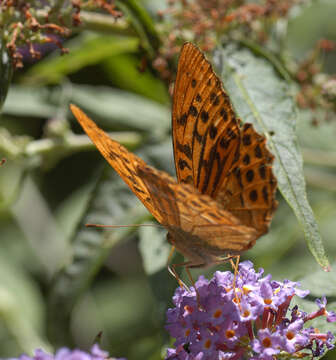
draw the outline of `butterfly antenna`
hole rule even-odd
[[[108,228],[120,228],[137,227],[143,227],[141,226],[148,227],[162,227],[162,225],[158,224],[137,224],[119,225],[112,225],[94,224],[88,223],[84,225],[87,227],[91,227]]]

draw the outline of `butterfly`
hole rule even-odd
[[[241,126],[229,98],[211,65],[200,50],[191,43],[185,43],[181,51],[173,95],[172,120],[172,134],[177,181],[171,176],[148,165],[140,158],[112,139],[75,105],[70,105],[71,109],[81,126],[104,157],[151,213],[168,231],[167,240],[187,258],[186,267],[198,267],[218,263],[231,254],[238,254],[252,247],[260,236],[267,232],[277,204],[275,197],[277,182],[272,170],[273,156],[266,147],[266,138],[255,131],[252,125],[247,123]]]

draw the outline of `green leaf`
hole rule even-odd
[[[166,132],[170,124],[170,112],[168,108],[155,102],[140,96],[120,90],[105,87],[85,86],[73,86],[72,91],[72,102],[95,116],[94,120],[102,119],[106,125],[113,125],[122,128],[128,128],[145,131],[149,131],[152,133],[162,133]]]
[[[334,280],[336,277],[336,264],[335,261],[332,265],[331,271],[327,273],[317,269],[309,274],[303,278],[300,282],[303,288],[310,290],[310,295],[317,297],[327,296],[331,297],[336,298],[336,284]]]
[[[120,55],[111,57],[104,62],[104,66],[108,77],[114,86],[130,91],[132,91],[164,104],[170,103],[170,99],[168,93],[167,88],[163,82],[156,77],[147,69],[141,72],[140,73],[139,66],[140,62],[139,58],[130,54],[120,54]]]
[[[138,48],[139,40],[133,37],[127,37],[108,35],[94,35],[89,32],[84,35],[76,38],[64,45],[69,48],[69,54],[59,56],[58,52],[50,56],[39,62],[28,71],[24,79],[26,82],[44,84],[57,83],[61,82],[64,77],[77,71],[86,66],[95,64],[109,57],[121,54],[127,52],[136,52]]]
[[[13,71],[13,67],[12,62],[7,50],[6,45],[4,41],[0,41],[0,111],[6,98],[9,86],[11,82]]]
[[[54,284],[51,294],[49,312],[51,316],[50,323],[52,327],[52,336],[60,342],[65,341],[67,337],[67,322],[73,307],[81,295],[90,285],[96,274],[104,263],[112,248],[118,243],[126,238],[130,233],[135,231],[135,227],[113,229],[113,230],[102,230],[98,228],[85,227],[86,223],[104,224],[108,225],[131,224],[142,221],[145,216],[148,216],[148,212],[124,184],[122,180],[118,178],[114,171],[109,169],[109,173],[113,178],[103,179],[97,183],[96,187],[91,193],[91,200],[88,204],[88,208],[85,216],[79,224],[77,231],[74,235],[72,247],[72,253],[68,262],[55,278]],[[64,331],[60,332],[57,326],[64,326]],[[58,308],[62,308],[62,317],[59,314]]]
[[[232,98],[235,108],[243,121],[253,123],[258,131],[264,133],[267,138],[269,147],[276,158],[274,167],[278,182],[278,188],[295,213],[302,227],[310,250],[319,264],[327,270],[329,265],[315,218],[306,196],[305,181],[303,173],[302,158],[297,142],[295,131],[295,125],[297,113],[290,89],[284,81],[280,80],[272,66],[263,59],[255,56],[248,50],[228,46],[217,53],[216,59],[226,88]]]
[[[33,280],[24,272],[7,252],[2,248],[0,255],[0,317],[1,321],[0,330],[3,338],[3,327],[7,330],[15,341],[17,354],[24,352],[31,353],[34,349],[42,347],[47,351],[52,351],[51,346],[42,337],[45,318],[45,310],[41,293]],[[1,344],[2,356],[7,348],[7,342]],[[8,357],[13,356],[13,354],[8,354]]]
[[[144,268],[146,273],[149,277],[149,281],[152,291],[157,303],[156,313],[156,317],[163,327],[166,311],[168,306],[171,305],[171,299],[178,284],[177,280],[170,274],[167,268],[167,263],[168,259],[170,267],[175,259],[169,259],[169,255],[171,250],[171,245],[167,242],[166,237],[167,231],[163,228],[156,228],[142,227],[139,233],[140,236],[139,249],[142,256]]]
[[[171,246],[169,244],[165,239],[166,231],[165,229],[161,229],[155,228],[155,224],[153,222],[153,227],[145,227],[141,228],[139,232],[140,238],[139,248],[142,255],[144,266],[145,272],[149,275],[153,274],[160,270],[167,268],[167,261],[170,251]]]
[[[68,253],[68,248],[65,236],[62,230],[55,221],[54,217],[48,205],[44,196],[41,192],[34,178],[29,173],[24,179],[20,185],[20,193],[18,198],[12,206],[11,211],[13,217],[21,229],[34,252],[36,256],[36,260],[43,269],[45,275],[50,276],[54,275],[59,268],[60,264],[64,258],[64,254]],[[31,211],[32,204],[34,204],[34,212]]]
[[[27,86],[11,85],[5,104],[3,108],[3,113],[17,116],[30,117],[28,116],[37,117],[43,117],[50,118],[55,115],[57,111],[57,107],[51,104],[47,98],[50,93],[47,89],[41,87]]]

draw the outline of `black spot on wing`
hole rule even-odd
[[[253,181],[254,177],[254,171],[251,169],[249,169],[246,173],[246,178],[249,183],[251,183]]]
[[[202,109],[201,115],[201,119],[203,123],[207,123],[207,122],[209,119],[209,115],[207,111],[203,110]]]
[[[250,199],[252,202],[256,202],[258,198],[258,194],[256,190],[252,190],[249,195]]]
[[[187,158],[191,160],[192,158],[192,152],[190,146],[191,145],[185,144],[183,145],[177,141],[176,140],[176,145],[178,150],[184,154]]]
[[[226,137],[222,137],[219,144],[220,144],[220,145],[223,149],[227,149],[229,147],[230,141],[231,140],[224,138]]]
[[[268,191],[266,186],[264,186],[262,190],[263,197],[266,204],[268,203]]]
[[[241,171],[239,167],[237,167],[233,170],[235,177],[236,175],[236,178],[240,187],[243,188],[243,186],[241,176]]]
[[[255,152],[255,156],[258,158],[262,158],[262,152],[260,147],[258,143],[255,147],[254,152]]]
[[[182,126],[184,126],[186,124],[187,120],[187,115],[185,112],[181,117],[177,119],[177,123]]]
[[[249,165],[250,161],[250,156],[247,154],[245,154],[245,155],[242,160],[243,160],[244,165]]]
[[[195,106],[193,105],[191,105],[189,109],[189,114],[193,116],[193,117],[197,117],[198,113],[198,112]]]
[[[259,171],[260,176],[262,179],[266,179],[266,169],[264,165],[262,164],[261,164],[258,169]]]
[[[202,143],[203,137],[202,135],[198,133],[197,126],[197,125],[196,123],[193,131],[193,137],[200,143]]]
[[[214,139],[216,137],[217,133],[217,127],[213,125],[212,124],[209,131],[209,135],[211,139]]]
[[[228,116],[227,112],[225,108],[221,108],[220,113],[221,116],[224,122],[226,122],[228,120]]]
[[[191,170],[191,168],[187,161],[183,160],[184,159],[179,159],[178,163],[179,169],[184,170],[184,168],[187,168]]]
[[[249,146],[251,143],[251,138],[249,134],[245,134],[243,137],[242,141],[244,146]]]
[[[218,95],[216,95],[212,102],[213,105],[215,106],[219,105],[220,100]]]

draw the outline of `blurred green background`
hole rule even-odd
[[[79,128],[68,108],[70,102],[79,106],[115,138],[155,167],[174,174],[170,127],[170,97],[167,86],[149,66],[143,73],[139,71],[142,56],[138,36],[87,30],[74,35],[64,44],[71,52],[61,57],[56,50],[35,64],[26,64],[22,70],[16,71],[0,120],[0,155],[8,160],[0,169],[0,357],[12,357],[39,347],[49,351],[63,345],[88,349],[98,333],[102,331],[102,346],[115,356],[123,356],[130,360],[145,359],[160,359],[170,341],[163,328],[165,311],[170,304],[170,299],[177,284],[168,274],[165,265],[169,248],[165,241],[165,230],[155,227],[103,230],[85,227],[86,223],[118,225],[153,221],[150,215],[100,155]],[[278,193],[279,206],[268,234],[243,256],[272,274],[274,279],[299,280],[312,294],[300,304],[310,310],[313,298],[328,295],[329,310],[336,310],[336,219],[336,116],[313,127],[312,120],[320,115],[309,110],[297,110],[297,135],[303,154],[308,197],[315,214],[332,269],[329,273],[323,272],[307,248],[303,232],[292,210]],[[336,3],[332,1],[313,1],[305,9],[292,16],[287,25],[284,47],[296,59],[303,58],[320,37],[336,41]],[[165,7],[165,1],[141,1],[147,13],[157,22],[156,11]],[[335,55],[325,57],[326,72],[333,74],[336,69]],[[335,329],[321,321],[321,330]],[[326,358],[335,359],[336,354],[333,350]],[[195,278],[205,270],[195,270],[193,274]],[[214,268],[205,271],[211,276]]]

